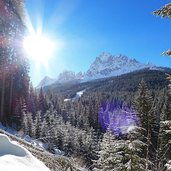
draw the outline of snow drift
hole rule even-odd
[[[22,171],[50,171],[44,164],[33,156],[32,155],[30,152],[23,147],[14,142],[10,141],[10,140],[6,135],[0,134],[0,171],[15,171],[13,170]]]

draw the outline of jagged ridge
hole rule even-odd
[[[48,77],[46,77],[42,80],[38,86],[38,88],[53,84],[54,83],[66,83],[71,81],[75,81],[84,82],[93,80],[101,78],[105,78],[113,76],[117,76],[128,73],[134,71],[146,68],[153,68],[156,66],[149,64],[144,64],[140,62],[139,62],[135,59],[130,58],[124,55],[120,55],[114,56],[108,53],[104,52],[100,55],[101,56],[96,57],[95,61],[91,64],[90,68],[84,73],[80,72],[77,74],[72,71],[65,71],[59,74],[58,78],[56,79],[52,79]]]

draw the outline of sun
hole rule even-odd
[[[35,61],[35,62],[39,64],[43,64],[47,63],[49,59],[53,56],[55,45],[54,47],[54,42],[47,37],[39,33],[37,33],[30,35],[26,36],[23,42],[23,46],[26,52],[28,57]]]

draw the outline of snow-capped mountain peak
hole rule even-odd
[[[130,58],[124,55],[121,55],[113,56],[107,53],[103,53],[98,57],[96,59],[92,64],[86,74],[85,77],[86,80],[90,80],[100,78],[115,76],[127,73],[137,70],[150,67],[150,65],[146,65],[137,61],[137,60]]]
[[[76,74],[75,72],[71,71],[65,71],[61,73],[60,73],[58,77],[57,82],[62,83],[64,83],[76,80],[82,80],[84,76],[85,75],[81,72],[80,72]]]
[[[57,81],[61,83],[68,82],[74,80],[75,80],[76,75],[75,72],[71,71],[67,71],[67,70],[59,74],[58,79]]]
[[[69,71],[65,71],[60,74],[59,73],[58,79],[52,79],[48,77],[45,77],[38,86],[39,88],[45,86],[52,84],[56,81],[56,83],[64,83],[72,81],[84,82],[89,81],[96,79],[109,77],[113,76],[117,76],[131,72],[142,69],[149,68],[154,68],[155,66],[151,64],[145,64],[140,62],[133,58],[130,58],[125,55],[119,54],[121,55],[111,55],[110,53],[104,52],[97,57],[96,57],[94,62],[93,62],[88,70],[84,74],[80,72],[77,75],[75,72]]]
[[[37,87],[38,88],[44,87],[52,84],[57,80],[52,78],[51,78],[47,76],[45,76],[41,81]]]
[[[109,58],[113,55],[109,54],[111,53],[103,52],[100,56],[95,59],[97,60],[101,60],[99,61],[105,62],[109,60]]]

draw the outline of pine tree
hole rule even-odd
[[[21,99],[26,99],[28,91],[28,85],[29,81],[28,70],[29,69],[28,62],[24,55],[22,48],[22,41],[25,34],[25,30],[26,30],[25,26],[23,22],[24,18],[23,14],[18,11],[23,11],[23,7],[21,4],[24,2],[21,0],[16,3],[12,0],[3,0],[3,3],[0,4],[2,9],[0,13],[0,26],[1,28],[0,35],[5,38],[0,43],[0,48],[1,52],[0,57],[0,78],[1,84],[0,82],[1,103],[0,101],[1,107],[1,120],[8,124],[11,124],[11,120],[14,119],[13,122],[16,122],[15,109],[16,105],[14,104]],[[3,17],[7,15],[9,17]],[[21,117],[17,119],[21,120]]]
[[[37,94],[32,85],[33,84],[30,84],[29,89],[28,95],[26,99],[27,109],[27,110],[35,115],[35,114],[38,110],[38,99]]]
[[[140,127],[135,126],[133,127],[132,127],[128,134],[128,138],[125,142],[124,152],[126,157],[125,156],[126,164],[125,162],[126,171],[137,171],[135,170],[144,171],[150,171],[154,167],[153,163],[149,160],[147,159],[149,158],[144,158],[142,154],[144,150],[145,149],[149,146],[142,141],[143,140],[142,136],[143,136],[144,129]]]
[[[33,118],[33,114],[29,112],[28,114],[27,112],[27,119],[28,125],[27,123],[28,127],[28,135],[32,137],[34,136],[34,127]]]
[[[123,150],[125,145],[125,141],[123,140],[119,140],[115,139],[115,137],[111,134],[112,133],[107,131],[106,133],[105,133],[100,146],[99,157],[100,158],[96,161],[94,161],[94,166],[93,170],[96,171],[125,171],[126,169],[125,165],[124,164],[124,152]]]
[[[171,137],[170,139],[171,131],[171,120],[164,120],[166,121],[161,121],[160,124],[160,132],[159,136],[160,140],[160,145],[158,151],[159,149],[158,155],[159,153],[158,162],[158,167],[159,169],[163,169],[163,171],[166,166],[168,171],[171,166],[171,157],[170,153],[171,147]]]
[[[160,121],[160,126],[158,138],[158,146],[156,154],[156,158],[157,164],[156,163],[157,169],[158,170],[163,170],[165,169],[165,165],[169,159],[170,160],[171,160],[170,149],[171,151],[170,136],[171,130],[170,132],[171,124],[170,120],[171,118],[171,108],[169,99],[169,95],[167,91],[165,94],[164,92],[164,101],[163,106],[161,110]]]
[[[147,148],[143,151],[145,159],[148,161],[150,160],[153,155],[154,148],[152,143],[152,138],[154,130],[153,131],[154,125],[154,118],[153,114],[154,112],[153,99],[151,95],[150,95],[146,85],[144,81],[145,80],[142,80],[139,85],[137,95],[135,98],[134,103],[134,107],[137,112],[138,115],[140,119],[140,125],[145,131],[144,136],[143,134],[144,138],[143,142],[147,145]],[[146,170],[148,167],[148,162],[147,163]],[[153,150],[150,149],[152,149],[153,147]]]
[[[94,169],[95,171],[102,170],[107,171],[111,170],[116,171],[137,171],[135,170],[144,171],[148,171],[153,170],[154,165],[151,161],[146,158],[143,157],[143,150],[147,148],[147,144],[146,144],[142,141],[143,139],[142,134],[143,136],[144,129],[140,127],[134,126],[130,127],[128,131],[129,131],[126,139],[115,138],[110,132],[105,133],[103,139],[101,143],[101,148],[99,154],[99,159],[96,161],[94,161]]]
[[[164,166],[168,169],[166,170],[171,170],[171,157],[169,154],[168,156],[168,151],[170,151],[171,150],[170,145],[171,140],[170,142],[171,127],[170,104],[168,98],[168,97],[166,94],[164,104],[162,110],[160,125],[159,139],[159,143],[158,156],[158,168],[164,168]],[[154,14],[163,18],[171,18],[171,3],[167,4],[158,10],[155,11]],[[163,55],[168,55],[170,58],[171,56],[171,49],[170,49],[165,52],[163,52]],[[168,84],[170,93],[171,91],[171,75],[168,75],[169,85]],[[165,151],[164,153],[163,155],[163,151]]]
[[[14,114],[15,117],[13,117],[13,121],[15,121],[17,127],[18,125],[19,127],[19,129],[22,124],[23,113],[26,113],[27,111],[27,107],[25,101],[25,100],[20,98],[20,99],[16,101],[16,105],[15,109]],[[8,121],[11,121],[9,117]]]
[[[33,123],[33,114],[28,112],[23,112],[22,119],[22,127],[25,135],[30,135],[28,136],[33,137],[34,135],[33,134],[34,130]]]
[[[29,130],[28,132],[28,125],[29,127],[28,123],[28,119],[26,113],[24,111],[22,119],[22,127],[25,134],[28,135]]]
[[[63,149],[66,153],[68,156],[70,154],[72,150],[71,149],[72,145],[71,144],[72,139],[71,134],[72,136],[71,131],[71,125],[68,123],[67,122],[64,128],[65,128],[63,131]]]
[[[43,91],[43,89],[41,88],[39,93],[38,102],[38,107],[41,112],[42,110],[42,113],[45,113],[47,109],[47,104]]]
[[[83,134],[85,136],[82,136],[82,140],[83,138],[82,142],[83,142],[81,149],[82,148],[83,155],[82,153],[83,157],[84,155],[84,159],[89,167],[90,166],[93,164],[92,161],[97,159],[98,144],[96,134],[95,136],[95,132],[93,128],[89,128],[91,129],[87,131]]]
[[[169,4],[171,3],[167,4],[159,9],[153,12],[155,15],[160,16],[163,18],[169,18],[170,20],[171,16],[171,4]],[[162,54],[165,55],[171,56],[171,49],[167,50],[167,51]]]
[[[34,126],[35,128],[34,132],[34,136],[36,139],[40,138],[41,134],[41,133],[42,129],[41,131],[42,125],[41,127],[42,121],[42,116],[40,115],[42,115],[40,111],[39,110],[36,114],[34,122]]]
[[[44,117],[41,125],[41,133],[40,137],[44,138],[48,136],[48,131],[49,129],[45,118]]]
[[[152,108],[152,104],[153,100],[151,96],[148,91],[146,84],[144,81],[145,80],[142,80],[139,85],[136,97],[135,96],[134,105],[135,109],[137,112],[140,119],[141,125],[142,127],[148,131],[150,124],[151,121],[152,123],[152,111],[151,113]]]

